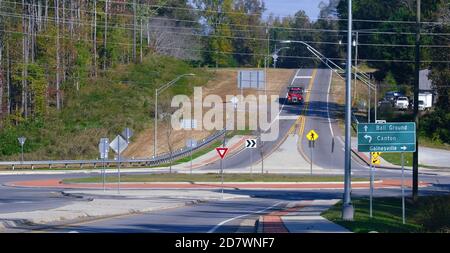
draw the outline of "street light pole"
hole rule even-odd
[[[158,89],[156,89],[155,92],[155,104],[154,121],[154,142],[153,153],[153,157],[156,158],[156,154],[157,140],[157,119],[158,111],[157,113],[158,97]]]
[[[421,5],[421,1],[417,0],[416,15],[416,30],[415,53],[415,71],[414,94],[414,98],[413,111],[414,119],[416,127],[416,133],[419,129],[419,115],[418,111],[419,89],[420,64],[420,33]],[[412,185],[412,196],[415,201],[418,195],[418,157],[419,147],[418,138],[416,138],[416,150],[413,154]]]
[[[351,203],[351,154],[350,150],[351,146],[351,105],[352,101],[351,94],[351,68],[352,56],[351,58],[352,50],[352,0],[348,0],[348,28],[347,35],[348,33],[347,44],[347,53],[346,76],[346,95],[345,118],[345,168],[344,191],[344,196],[342,216],[342,220],[353,220],[354,215],[354,211],[353,207]]]
[[[358,54],[358,32],[354,33],[356,34],[355,40],[353,42],[355,49],[355,65],[354,82],[354,98],[356,102],[357,90],[356,88],[357,84],[357,74]]]
[[[157,126],[158,106],[158,95],[173,85],[179,80],[183,77],[188,76],[195,76],[195,74],[191,73],[187,73],[189,74],[183,74],[178,76],[174,79],[167,83],[156,89],[155,90],[155,106],[154,125],[154,137],[153,154],[154,158],[156,158],[157,146]]]

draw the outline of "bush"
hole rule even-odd
[[[436,142],[450,143],[450,112],[446,111],[442,109],[437,109],[437,110],[429,114],[422,117],[419,126],[419,134],[429,138]]]
[[[419,201],[417,214],[415,218],[418,222],[422,224],[425,231],[428,232],[450,232],[450,195],[445,196],[433,196],[424,198],[423,201]]]

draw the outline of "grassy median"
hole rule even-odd
[[[402,217],[401,198],[392,197],[374,198],[373,205],[373,219],[369,215],[369,198],[357,198],[352,201],[355,209],[355,214],[354,221],[345,221],[341,220],[342,202],[340,202],[322,214],[322,216],[332,221],[345,227],[354,232],[361,233],[365,233],[373,231],[384,233],[400,233],[423,232],[446,233],[450,232],[450,195],[442,196],[429,196],[419,197],[417,201],[406,200],[406,224],[402,224]]]
[[[320,176],[298,175],[265,174],[234,174],[224,174],[224,181],[227,182],[343,182],[343,176]],[[221,182],[221,175],[217,173],[195,174],[163,173],[165,174],[126,175],[126,174],[121,175],[121,181],[124,182]],[[69,179],[64,179],[62,183],[96,183],[101,182],[101,176],[93,177]],[[111,175],[106,178],[107,182],[117,182],[117,178],[116,175]],[[352,178],[353,181],[367,181],[367,178]]]

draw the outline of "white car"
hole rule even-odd
[[[406,97],[398,97],[395,102],[395,108],[400,109],[406,109],[404,110],[408,109],[409,103],[409,99]]]

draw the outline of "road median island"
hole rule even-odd
[[[343,182],[343,176],[318,176],[282,174],[266,174],[232,173],[224,174],[224,182],[231,183],[296,183],[323,182],[338,183]],[[121,182],[136,183],[206,183],[221,183],[221,175],[217,173],[196,174],[174,173],[162,173],[160,174],[134,175],[121,175]],[[96,177],[75,178],[67,179],[60,181],[64,184],[81,183],[102,183],[101,175]],[[117,183],[117,176],[108,175],[106,179],[106,183]],[[354,182],[368,181],[368,178],[354,178]]]

